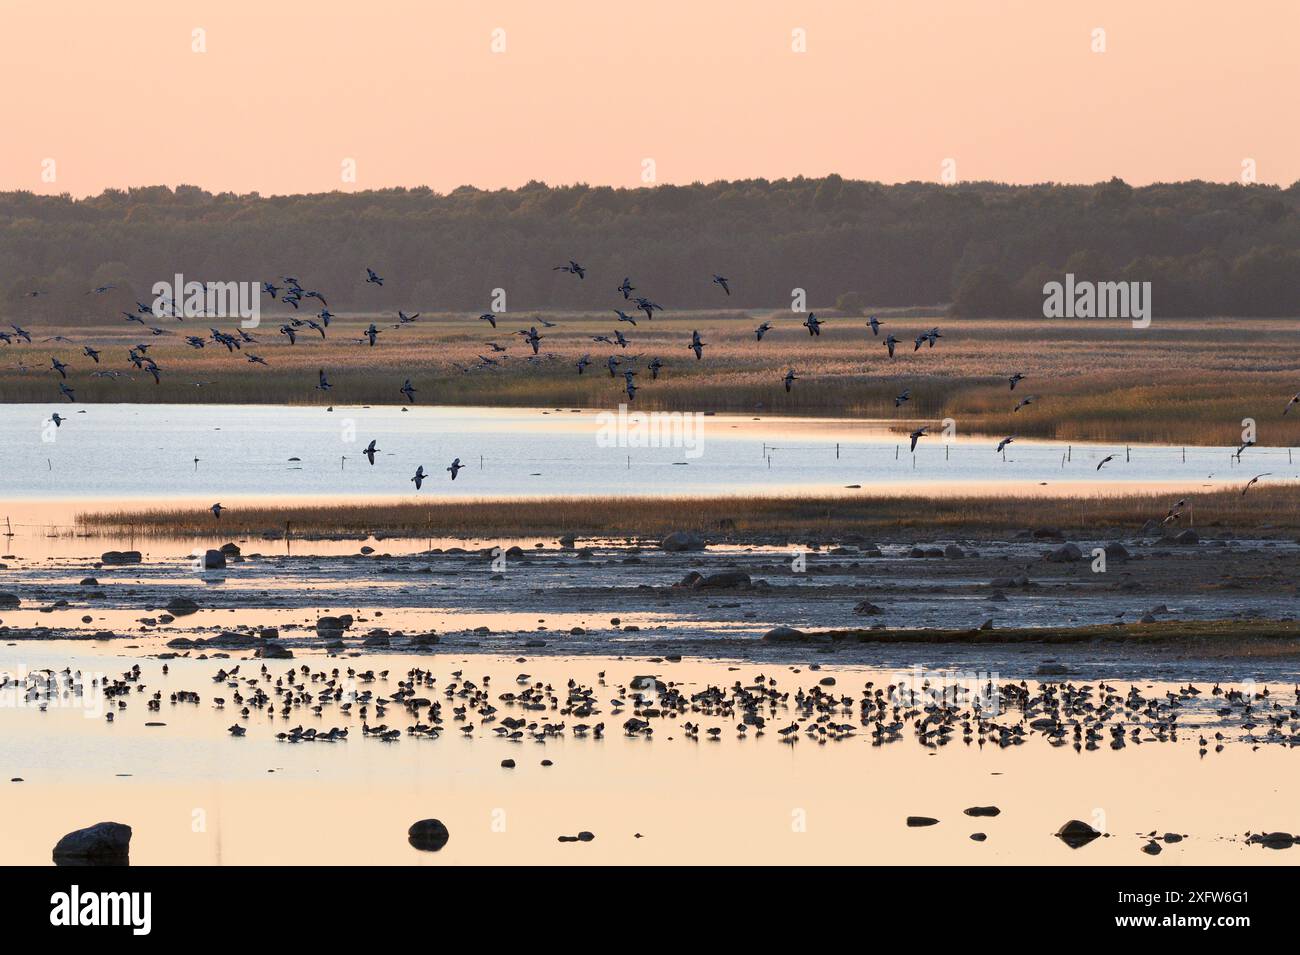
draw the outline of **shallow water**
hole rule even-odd
[[[1228,448],[1124,447],[1017,440],[1003,456],[994,453],[995,439],[933,435],[922,439],[915,455],[909,453],[907,435],[888,430],[892,422],[718,415],[671,419],[661,427],[659,446],[638,446],[647,433],[634,422],[623,428],[594,412],[435,407],[309,407],[305,406],[124,405],[6,405],[0,415],[0,500],[10,499],[19,521],[24,499],[76,499],[84,507],[127,499],[145,503],[190,498],[208,503],[242,497],[390,498],[415,494],[410,478],[421,464],[431,476],[420,493],[425,498],[646,494],[738,494],[830,490],[856,484],[877,492],[926,490],[931,493],[1090,493],[1148,488],[1170,490],[1240,483],[1257,473],[1271,470],[1270,482],[1300,478],[1289,449],[1254,448],[1237,464]],[[360,452],[373,437],[382,452],[371,467]],[[444,470],[455,457],[467,466],[453,484]],[[54,410],[67,418],[59,428],[48,424]],[[1096,466],[1106,455],[1116,455],[1100,472]]]
[[[390,670],[388,677],[356,685],[387,695],[411,665],[433,670],[441,689],[459,672],[480,685],[490,676],[491,698],[519,690],[518,674],[561,690],[570,677],[597,690],[606,737],[503,740],[478,718],[454,721],[445,698],[446,729],[439,740],[403,736],[391,744],[361,735],[360,720],[328,707],[319,718],[301,707],[286,718],[214,708],[213,697],[234,692],[211,675],[237,660],[171,660],[165,676],[158,661],[96,654],[83,644],[0,647],[0,670],[65,666],[117,676],[139,661],[144,686],[110,724],[93,708],[0,705],[0,776],[24,780],[0,783],[0,863],[48,863],[53,844],[70,829],[109,819],[133,826],[132,863],[450,864],[455,863],[823,863],[1268,864],[1293,862],[1293,853],[1244,844],[1244,833],[1295,828],[1290,785],[1296,756],[1286,744],[1251,744],[1239,714],[1221,719],[1209,687],[1183,710],[1178,742],[1133,742],[1124,748],[1077,752],[1030,730],[1023,745],[920,744],[908,729],[897,742],[873,746],[869,732],[824,744],[798,733],[790,745],[774,730],[789,717],[778,713],[763,736],[738,737],[733,720],[698,715],[656,720],[654,738],[628,738],[619,728],[632,709],[615,716],[608,704],[635,675],[652,674],[695,690],[768,676],[793,693],[833,675],[837,693],[860,697],[864,684],[898,680],[897,671],[844,667],[602,658],[513,658],[490,655],[265,661],[272,680],[296,666]],[[418,853],[405,841],[408,825],[428,816],[443,820],[452,837],[441,853]],[[274,734],[296,726],[351,726],[346,742],[279,743]],[[1072,850],[1051,834],[1068,819],[1082,819],[1110,835]],[[1139,851],[1151,830],[1187,835],[1154,858]],[[578,723],[555,712],[528,713],[501,701],[498,716]],[[681,724],[687,719],[723,729],[717,740],[686,738]],[[1199,736],[1222,730],[1224,748],[1199,754]],[[1147,699],[1178,691],[1178,684],[1139,684]],[[991,804],[1002,810],[996,818],[968,818],[963,809]],[[168,703],[168,694],[182,688],[199,692],[200,703]],[[921,830],[905,826],[907,815],[935,816],[940,824]],[[393,706],[379,722],[401,727],[407,715]],[[159,713],[146,713],[144,702],[157,689],[164,694]],[[595,834],[591,843],[559,843],[558,835]],[[1291,686],[1273,686],[1277,701],[1294,704]],[[262,661],[244,661],[241,674],[255,677]],[[225,732],[233,722],[249,727],[241,739]]]

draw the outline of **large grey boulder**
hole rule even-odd
[[[662,550],[673,552],[704,550],[706,546],[706,542],[702,536],[693,532],[683,531],[677,531],[669,534],[659,543]]]
[[[129,847],[132,831],[130,826],[114,822],[101,822],[89,827],[71,832],[59,840],[52,852],[54,864],[62,866],[124,866],[129,864]]]

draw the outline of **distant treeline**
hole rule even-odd
[[[150,286],[181,272],[188,281],[276,281],[290,275],[324,294],[332,311],[488,310],[496,287],[505,289],[510,312],[537,308],[596,309],[620,304],[615,289],[627,274],[640,292],[670,310],[723,305],[752,309],[789,307],[793,288],[806,289],[810,307],[884,307],[951,302],[955,313],[973,315],[1041,315],[1043,284],[1072,271],[1079,279],[1151,281],[1156,315],[1298,315],[1300,305],[1300,182],[1287,189],[1192,182],[1134,188],[1118,180],[1091,186],[909,183],[889,186],[831,176],[822,179],[756,180],[628,189],[531,183],[518,189],[487,191],[464,186],[446,195],[423,188],[276,197],[210,193],[194,187],[111,190],[84,200],[19,192],[0,193],[0,310],[9,317],[115,322],[138,301],[151,302]],[[585,280],[551,269],[572,259],[589,269]],[[731,279],[731,298],[709,280],[714,271]],[[366,266],[385,277],[383,287],[364,284]],[[90,288],[118,285],[109,295],[87,295]]]

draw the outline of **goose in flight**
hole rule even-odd
[[[648,368],[652,375],[652,380],[657,380],[660,369],[665,365],[658,357],[654,357],[648,364]]]
[[[383,285],[384,279],[371,269],[372,268],[366,267],[367,276],[366,283],[381,286]]]
[[[186,343],[191,347],[197,349],[201,349],[205,347],[205,341],[203,338],[196,336],[186,336]]]
[[[1030,395],[1019,401],[1013,409],[1013,412],[1017,412],[1022,408],[1032,403],[1036,400],[1036,396]]]
[[[581,279],[585,279],[586,269],[575,261],[571,259],[567,265],[558,266],[553,268],[553,271],[562,271],[568,273],[577,275]]]
[[[91,358],[96,364],[99,364],[99,360],[100,352],[89,346],[85,346],[83,349],[83,354],[87,357]]]
[[[628,370],[624,371],[625,383],[625,390],[629,400],[635,400],[636,387],[633,378],[637,374],[635,371]]]
[[[622,359],[616,355],[611,355],[607,360],[607,365],[611,378],[615,377],[616,367],[622,363]]]
[[[259,356],[249,353],[246,360],[250,363],[257,363],[269,367],[267,362]]]
[[[220,502],[212,504],[209,509],[213,514],[216,519],[220,520],[221,512],[225,509]]]
[[[460,463],[460,459],[458,457],[453,460],[450,466],[444,469],[451,473],[451,480],[455,480],[459,471],[464,466]]]
[[[622,283],[615,291],[622,293],[624,300],[630,300],[630,293],[635,290],[635,286],[630,285],[630,277],[625,277]]]
[[[262,292],[271,296],[273,299],[278,298],[280,288],[269,282],[264,281],[262,284]]]
[[[71,402],[75,402],[75,395],[74,390],[61,381],[59,385],[61,395],[67,398]]]
[[[318,332],[323,341],[326,337],[324,326],[312,320],[306,320],[304,324],[308,327]]]
[[[369,325],[365,333],[367,339],[369,343],[369,347],[375,347],[377,337],[380,332],[375,323],[371,322]]]
[[[1253,477],[1249,480],[1243,489],[1242,496],[1244,497],[1247,491],[1263,477],[1272,475],[1270,471],[1260,474]]]
[[[488,321],[493,329],[497,329],[496,321],[496,317],[494,313],[488,312],[489,313],[484,313],[479,316],[479,320]]]
[[[590,354],[583,354],[576,364],[577,370],[580,375],[584,373],[584,369],[591,364],[590,358]]]
[[[398,313],[399,322],[399,326],[414,322],[418,318],[421,313],[415,313],[409,316],[399,309]]]
[[[757,341],[761,342],[765,334],[772,329],[771,323],[764,321],[754,331]]]
[[[370,465],[373,466],[375,462],[375,453],[381,453],[381,449],[376,448],[376,440],[372,439],[363,451],[363,453],[368,460]]]
[[[417,467],[417,471],[413,477],[408,479],[414,483],[417,491],[421,489],[424,480],[426,476],[422,465]]]
[[[50,419],[57,427],[61,427],[62,422],[66,419],[56,412],[51,415]]]
[[[793,368],[789,368],[783,380],[786,393],[790,393],[792,389],[792,385],[795,380],[798,380]]]
[[[729,297],[730,294],[729,280],[721,275],[715,273],[712,277],[712,284],[719,285]]]
[[[532,326],[526,335],[525,339],[531,347],[534,355],[538,354],[539,345],[542,338],[539,334],[535,326]],[[618,337],[622,338],[621,332]]]
[[[327,391],[332,388],[332,384],[328,380],[326,375],[322,368],[318,370],[318,384],[316,387],[317,390]]]
[[[702,349],[708,345],[701,340],[698,330],[692,331],[692,340],[688,348],[694,351],[697,360],[701,359],[702,355]]]
[[[103,294],[110,290],[115,289],[115,285],[110,284],[96,287],[85,294]]]
[[[32,340],[29,332],[14,323],[9,326],[14,330],[14,336],[31,344]]]
[[[815,317],[815,313],[809,313],[808,317],[802,325],[808,328],[810,336],[820,336],[820,326],[825,323]]]
[[[887,349],[888,355],[891,359],[895,357],[895,346],[898,344],[898,340],[891,334],[889,334],[883,343]]]
[[[1161,523],[1163,525],[1179,519],[1182,511],[1187,505],[1186,499],[1181,499],[1169,508]]]
[[[613,344],[616,344],[620,347],[626,349],[630,343],[625,337],[621,330],[616,329],[614,333],[615,338]]]
[[[412,385],[411,380],[407,377],[400,391],[407,399],[409,403],[413,403],[416,390]]]
[[[1283,411],[1283,415],[1287,414],[1292,406],[1300,402],[1300,393],[1296,393],[1288,402]]]
[[[1111,461],[1115,459],[1115,455],[1108,455],[1100,461],[1096,468],[1097,472],[1101,470],[1103,466]]]
[[[914,340],[914,352],[918,350],[927,339],[926,333],[920,333]]]
[[[54,371],[58,372],[63,379],[67,378],[66,370],[68,366],[56,357],[51,357],[51,366]]]
[[[1024,380],[1026,376],[1018,372],[1017,372],[1008,377],[1011,392],[1014,391],[1016,386],[1020,381]]]
[[[494,354],[507,352],[508,348],[493,341],[484,342],[486,343]]]
[[[1003,451],[1005,447],[1014,441],[1014,436],[1006,436],[997,445],[995,453],[999,453]]]
[[[874,336],[878,336],[879,327],[885,323],[880,321],[874,316],[870,316],[868,324],[872,330]]]
[[[330,320],[335,316],[325,308],[322,309],[317,316],[325,327],[329,327]]]
[[[657,310],[663,310],[660,305],[644,297],[637,297],[635,301],[638,309],[645,312],[648,320],[652,320],[654,311]]]
[[[291,345],[296,344],[296,333],[293,328],[289,324],[284,324],[279,327],[280,334],[287,336]]]
[[[901,407],[901,405],[911,399],[910,393],[910,389],[906,389],[895,397],[895,408]]]
[[[913,453],[916,448],[918,440],[922,437],[926,435],[928,431],[928,427],[922,427],[911,432],[910,437],[911,444],[910,449]]]
[[[934,347],[938,338],[944,337],[939,330],[938,327],[932,327],[930,330],[924,333],[924,337],[928,340],[930,349]]]
[[[1242,444],[1235,453],[1236,458],[1240,462],[1242,453],[1247,449],[1255,445],[1257,443],[1253,440],[1249,440]]]
[[[636,326],[636,320],[621,310],[617,309],[613,309],[618,317],[618,322],[625,322]]]

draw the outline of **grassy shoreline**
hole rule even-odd
[[[659,537],[676,530],[696,531],[714,540],[758,540],[803,533],[832,539],[855,535],[949,535],[1001,534],[1044,526],[1058,528],[1064,533],[1137,533],[1148,520],[1161,520],[1174,499],[1168,494],[1130,494],[1100,497],[1050,498],[1027,496],[913,497],[873,496],[867,491],[861,496],[677,498],[644,497],[606,498],[559,497],[545,502],[480,501],[417,503],[231,507],[217,520],[201,508],[146,508],[78,514],[77,523],[87,530],[109,532],[127,530],[147,536],[256,536],[284,534],[287,521],[292,536],[476,537],[495,536]],[[1235,490],[1186,494],[1192,526],[1237,531],[1262,531],[1288,535],[1300,532],[1300,495],[1293,486],[1255,488],[1244,496]],[[1168,526],[1178,531],[1190,525],[1186,517]]]
[[[173,323],[157,338],[135,325],[43,327],[37,345],[17,344],[0,349],[0,401],[63,404],[50,358],[65,362],[77,402],[400,405],[402,382],[410,377],[421,405],[603,409],[626,401],[622,375],[611,377],[604,363],[611,353],[643,367],[654,356],[666,363],[657,381],[642,373],[634,406],[642,410],[956,421],[959,432],[1083,441],[1238,446],[1245,417],[1257,420],[1259,446],[1300,447],[1300,415],[1280,413],[1300,382],[1300,331],[1294,320],[1164,320],[1138,332],[1125,323],[889,317],[885,327],[902,341],[892,361],[860,317],[821,312],[827,327],[813,341],[790,312],[695,311],[619,326],[631,343],[625,350],[593,341],[620,325],[612,312],[543,313],[555,327],[542,327],[542,313],[503,314],[495,330],[471,315],[425,315],[414,325],[394,330],[392,315],[336,318],[326,340],[309,331],[291,346],[277,328],[286,316],[266,316],[247,349],[267,360],[263,367],[211,343],[199,351],[186,346],[183,336],[206,330]],[[162,371],[159,384],[126,361],[127,350],[143,338]],[[912,336],[936,324],[943,331],[937,347],[913,349]],[[516,333],[536,324],[544,334],[537,358]],[[685,346],[695,328],[709,341],[704,360],[697,362]],[[371,319],[383,327],[377,347],[357,344]],[[334,387],[327,395],[315,389],[319,368],[325,368]],[[765,319],[776,327],[758,343],[752,329]],[[1029,376],[1011,393],[1006,376],[1015,370]],[[91,343],[103,353],[98,366],[81,353]],[[788,366],[799,378],[788,394],[782,381]],[[900,411],[893,398],[906,389],[912,400]],[[586,353],[593,363],[579,376],[575,363]],[[1014,412],[1018,399],[1031,394],[1038,400]]]

